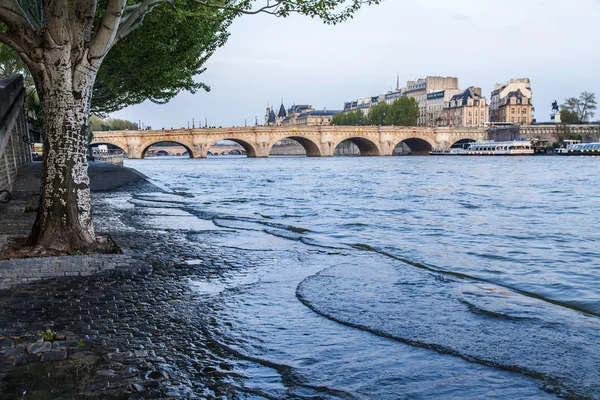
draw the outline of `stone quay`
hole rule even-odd
[[[109,164],[92,162],[89,167],[97,233],[108,234],[122,250],[124,254],[67,256],[46,258],[14,259],[0,261],[0,382],[0,398],[70,399],[123,398],[137,399],[148,398],[186,399],[227,397],[231,391],[229,372],[232,368],[221,354],[223,350],[214,345],[203,331],[199,315],[202,303],[190,289],[188,279],[246,267],[258,263],[252,256],[223,247],[199,248],[186,241],[185,234],[177,231],[149,228],[144,223],[144,216],[123,205],[120,200],[162,191],[134,170]],[[21,168],[14,185],[13,198],[8,204],[0,204],[0,239],[27,234],[33,222],[38,199],[41,165],[34,163]]]

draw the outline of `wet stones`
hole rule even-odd
[[[46,352],[41,355],[40,360],[42,362],[57,361],[61,361],[67,359],[68,354],[67,351],[61,350],[56,350],[54,351]]]
[[[52,347],[52,343],[50,342],[37,342],[39,343],[34,343],[27,345],[27,353],[32,354],[47,352],[51,351]]]
[[[139,216],[111,208],[110,202],[97,201],[95,212],[111,216],[110,220],[96,219],[97,231],[108,231],[121,248],[128,249],[123,262],[102,261],[108,269],[90,276],[59,277],[39,280],[0,291],[0,398],[20,398],[23,392],[34,393],[39,398],[52,398],[58,389],[63,398],[179,398],[186,399],[218,397],[210,393],[226,394],[231,386],[226,382],[220,383],[231,368],[224,368],[222,358],[207,348],[208,341],[202,332],[198,316],[200,298],[190,291],[189,280],[209,276],[219,276],[234,270],[249,268],[262,262],[258,257],[225,248],[189,242],[184,233],[146,230],[139,221]],[[36,333],[50,328],[62,339],[42,343]],[[115,231],[109,223],[117,218],[130,228],[126,231]],[[104,193],[96,199],[109,198],[115,193]],[[186,264],[185,260],[203,260],[197,263]],[[84,341],[82,349],[78,338]]]

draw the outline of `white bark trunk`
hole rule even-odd
[[[34,73],[44,114],[44,125],[46,137],[44,145],[44,160],[40,204],[37,218],[28,242],[41,250],[55,250],[69,252],[90,250],[96,247],[96,243],[92,220],[89,180],[87,171],[88,131],[88,122],[93,84],[97,70],[87,62],[87,58],[77,51],[77,60],[70,59],[75,56],[68,47],[45,50],[43,67]]]

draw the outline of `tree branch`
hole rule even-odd
[[[3,35],[2,43],[6,44],[20,52],[31,52],[35,47],[39,46],[41,39],[36,32],[35,28],[31,24],[24,14],[16,8],[5,2],[4,4],[0,4],[0,22],[3,22],[7,27],[7,32],[1,32]]]
[[[281,6],[287,0],[276,0],[272,5],[268,0],[267,5],[254,10],[251,10],[237,6],[225,6],[201,0],[194,0],[194,2],[205,7],[235,12],[235,13],[252,15],[255,14],[264,13],[274,15],[278,15],[278,11]],[[291,12],[297,12],[297,10],[290,9]]]
[[[123,11],[127,0],[109,0],[105,14],[103,19],[91,42],[89,55],[90,63],[99,65],[112,46],[117,33],[118,27],[121,21]]]
[[[331,0],[327,2],[320,1],[316,5],[312,1],[276,0],[267,0],[265,5],[255,9],[251,8],[253,1],[249,0],[243,0],[236,2],[232,5],[226,5],[226,2],[218,2],[203,0],[191,0],[197,4],[212,9],[227,11],[240,15],[267,14],[284,17],[292,13],[297,13],[320,17],[327,23],[335,24],[348,18],[363,5],[377,4],[384,0],[350,0],[348,5],[338,12],[334,12],[336,7],[344,5],[348,0]],[[144,0],[140,3],[125,6],[124,10],[125,14],[121,21],[115,42],[123,38],[138,28],[142,26],[144,17],[157,5],[167,3],[172,3],[174,0]]]
[[[127,6],[125,11],[130,10],[121,20],[116,37],[115,42],[120,40],[135,30],[143,25],[143,21],[145,16],[152,11],[152,9],[161,4],[168,3],[172,3],[173,0],[145,0],[141,3],[139,3],[134,6]]]
[[[16,3],[16,7],[12,7],[7,3],[3,4],[0,4],[0,21],[4,22],[8,25],[10,24],[27,25],[30,29],[35,30],[35,28],[28,17],[23,9]]]
[[[7,45],[18,52],[24,52],[24,49],[21,44],[14,40],[4,32],[0,32],[0,42],[5,44]]]

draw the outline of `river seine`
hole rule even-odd
[[[126,166],[135,168],[169,191],[162,202],[167,208],[174,197],[185,216],[172,212],[156,218],[157,227],[182,230],[198,247],[224,246],[244,256],[228,272],[190,279],[189,286],[196,293],[203,330],[233,368],[229,384],[239,398],[361,399],[498,398],[600,398],[600,157],[404,157],[269,158],[221,157],[198,159],[167,157],[126,161]]]

